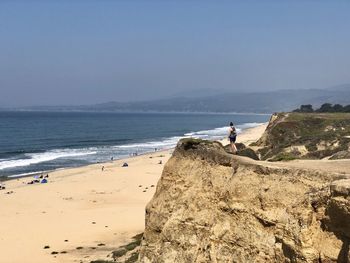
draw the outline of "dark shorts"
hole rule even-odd
[[[230,136],[229,138],[230,142],[231,142],[235,143],[236,141],[236,137],[238,136],[231,136],[233,137]]]

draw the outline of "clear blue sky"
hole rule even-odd
[[[0,106],[75,104],[86,104],[110,101],[122,101],[158,98],[197,89],[240,90],[250,91],[255,90],[322,88],[350,82],[350,1],[282,1],[207,1],[163,0],[155,1],[59,0],[34,1],[0,0]]]

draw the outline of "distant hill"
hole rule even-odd
[[[26,110],[54,110],[77,111],[106,111],[129,112],[239,112],[268,113],[282,111],[290,111],[298,107],[303,104],[311,104],[316,107],[326,102],[334,104],[337,103],[346,105],[350,103],[350,84],[338,86],[330,89],[285,90],[263,92],[251,92],[247,93],[241,92],[222,92],[215,94],[211,91],[203,92],[209,95],[195,97],[193,92],[189,92],[189,95],[185,94],[171,98],[147,101],[131,102],[111,102],[93,105],[73,106],[58,106],[50,107],[44,106],[23,108]],[[195,92],[201,94],[200,90]]]

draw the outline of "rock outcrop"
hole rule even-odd
[[[330,160],[345,159],[350,159],[350,151],[340,151],[336,153],[329,158]]]
[[[320,159],[334,155],[333,159],[339,159],[350,158],[350,114],[346,113],[277,113],[272,116],[268,126],[265,132],[259,141],[254,145],[260,148],[258,151],[262,160],[279,161],[297,159]]]
[[[146,226],[140,249],[139,262],[233,262],[237,263],[264,262],[287,262],[291,263],[302,262],[312,263],[331,262],[349,262],[350,218],[350,181],[346,175],[335,175],[296,169],[269,167],[253,160],[243,157],[229,155],[219,143],[198,140],[186,139],[180,141],[171,158],[166,164],[155,194],[146,208]]]
[[[236,146],[237,150],[236,155],[248,157],[255,160],[259,160],[259,158],[255,151],[251,148],[246,146],[245,144],[241,143],[236,143]],[[229,143],[228,145],[224,146],[225,151],[228,153],[232,153],[231,147]]]

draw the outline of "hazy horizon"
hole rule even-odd
[[[79,105],[94,104],[112,101],[129,101],[158,99],[203,90],[234,92],[243,91],[267,91],[289,89],[322,89],[350,82],[348,70],[350,66],[350,36],[348,29],[350,22],[350,1],[251,1],[175,1],[74,1],[1,1],[0,6],[0,90],[0,107],[13,107],[43,105]]]

